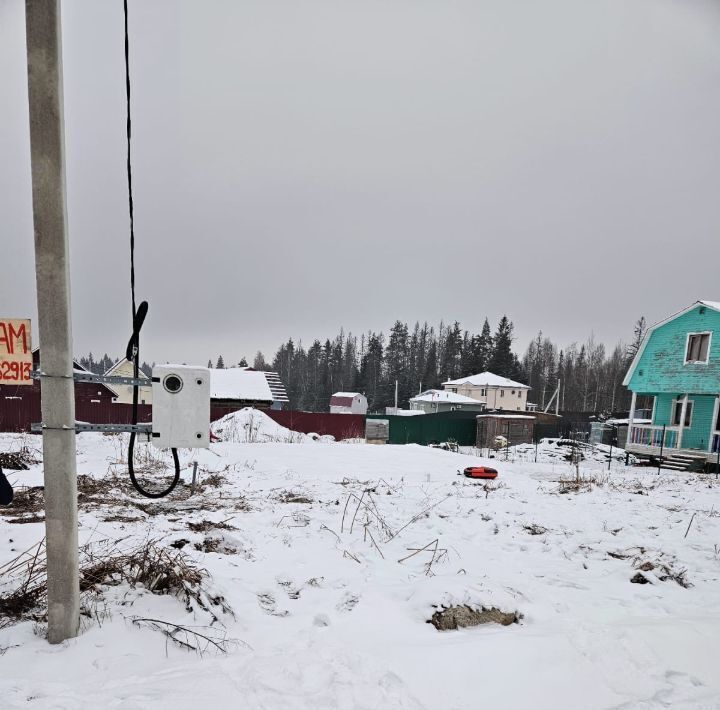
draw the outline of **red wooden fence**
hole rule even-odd
[[[332,435],[337,440],[364,436],[365,417],[361,415],[353,415],[277,410],[262,410],[278,424],[294,431],[324,435]],[[40,396],[39,388],[31,390],[28,387],[22,397],[4,395],[0,390],[0,432],[29,432],[32,423],[41,422]],[[76,396],[76,420],[83,423],[104,424],[114,423],[127,424],[131,422],[133,405],[116,403],[104,399],[100,401],[92,401],[78,392]],[[152,421],[152,407],[148,405],[138,405],[138,421],[144,423]],[[231,408],[211,406],[211,422],[237,410]]]
[[[265,413],[280,425],[292,430],[304,433],[316,433],[322,435],[332,435],[336,440],[365,437],[365,415],[318,413],[311,412],[276,410],[265,410]]]
[[[20,399],[12,399],[0,398],[0,431],[7,432],[29,432],[31,424],[41,422],[40,398],[32,393]],[[132,416],[132,405],[116,403],[106,401],[94,402],[82,399],[76,398],[76,420],[83,423],[104,424],[116,423],[123,424],[131,424]],[[138,422],[145,423],[152,421],[152,409],[150,405],[138,405]]]

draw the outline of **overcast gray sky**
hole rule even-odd
[[[332,336],[339,330],[387,329],[394,320],[460,320],[465,328],[479,330],[486,314],[494,324],[504,312],[515,322],[520,350],[539,328],[563,345],[590,335],[610,343],[629,334],[641,313],[653,321],[699,298],[720,299],[720,1],[702,0],[130,0],[138,296],[151,302],[142,355],[148,360],[203,362],[221,352],[228,363],[262,349],[268,358],[281,340]],[[122,0],[64,0],[63,7],[66,136],[75,351],[122,354],[129,334],[128,250]],[[35,300],[23,1],[0,0],[0,152],[1,316],[35,317]]]

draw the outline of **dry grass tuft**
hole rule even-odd
[[[198,608],[208,613],[215,622],[218,618],[212,610],[213,606],[225,612],[232,613],[222,597],[210,597],[203,588],[208,573],[181,551],[160,545],[158,541],[147,540],[135,547],[123,551],[116,542],[108,541],[89,544],[80,548],[80,586],[83,607],[93,607],[91,598],[102,594],[102,588],[126,584],[133,588],[143,588],[154,594],[169,594],[183,601],[188,612]],[[0,616],[18,620],[44,621],[46,617],[47,593],[47,568],[44,540],[0,568],[0,589],[7,589],[0,593]]]
[[[218,522],[208,520],[204,520],[197,522],[188,522],[187,527],[193,532],[200,533],[218,529],[231,531],[232,530],[236,530],[237,528],[227,523],[227,520]]]
[[[44,510],[44,486],[32,486],[34,487],[20,488],[16,489],[14,495],[12,503],[8,506],[0,508],[0,515],[7,517],[24,513],[37,513]]]

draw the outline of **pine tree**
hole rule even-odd
[[[632,361],[637,353],[644,338],[647,330],[646,318],[642,315],[635,324],[633,332],[633,339],[631,343],[627,348],[626,355],[628,362]]]
[[[383,334],[368,333],[366,351],[362,359],[359,377],[360,389],[367,396],[369,411],[380,411],[385,403],[382,392],[383,358]]]
[[[488,369],[495,374],[505,377],[510,377],[517,376],[517,372],[519,368],[519,364],[511,349],[513,338],[513,325],[504,314],[499,323],[493,341],[493,347],[491,356],[489,360]]]
[[[225,368],[223,356],[219,354],[216,365],[216,369],[223,369]]]
[[[474,335],[471,340],[471,354],[469,370],[465,375],[478,374],[488,370],[493,348],[493,340],[488,319],[486,317],[480,335]]]
[[[405,405],[410,395],[409,375],[408,371],[409,365],[409,345],[408,326],[398,320],[392,327],[385,352],[385,378],[386,382],[385,401],[387,406],[394,406],[395,383],[398,382],[398,400],[399,406]]]
[[[423,391],[439,388],[440,378],[438,374],[438,339],[431,338],[426,359],[425,368],[422,379],[422,387]]]
[[[213,367],[212,362],[209,358],[207,366],[208,369],[212,369]]]
[[[245,357],[242,357],[239,362],[238,365],[238,367],[248,367],[248,363]]]

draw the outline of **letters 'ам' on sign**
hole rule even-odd
[[[30,376],[32,367],[31,328],[30,319],[13,319],[0,317],[0,384],[11,385],[32,385],[33,381]]]

